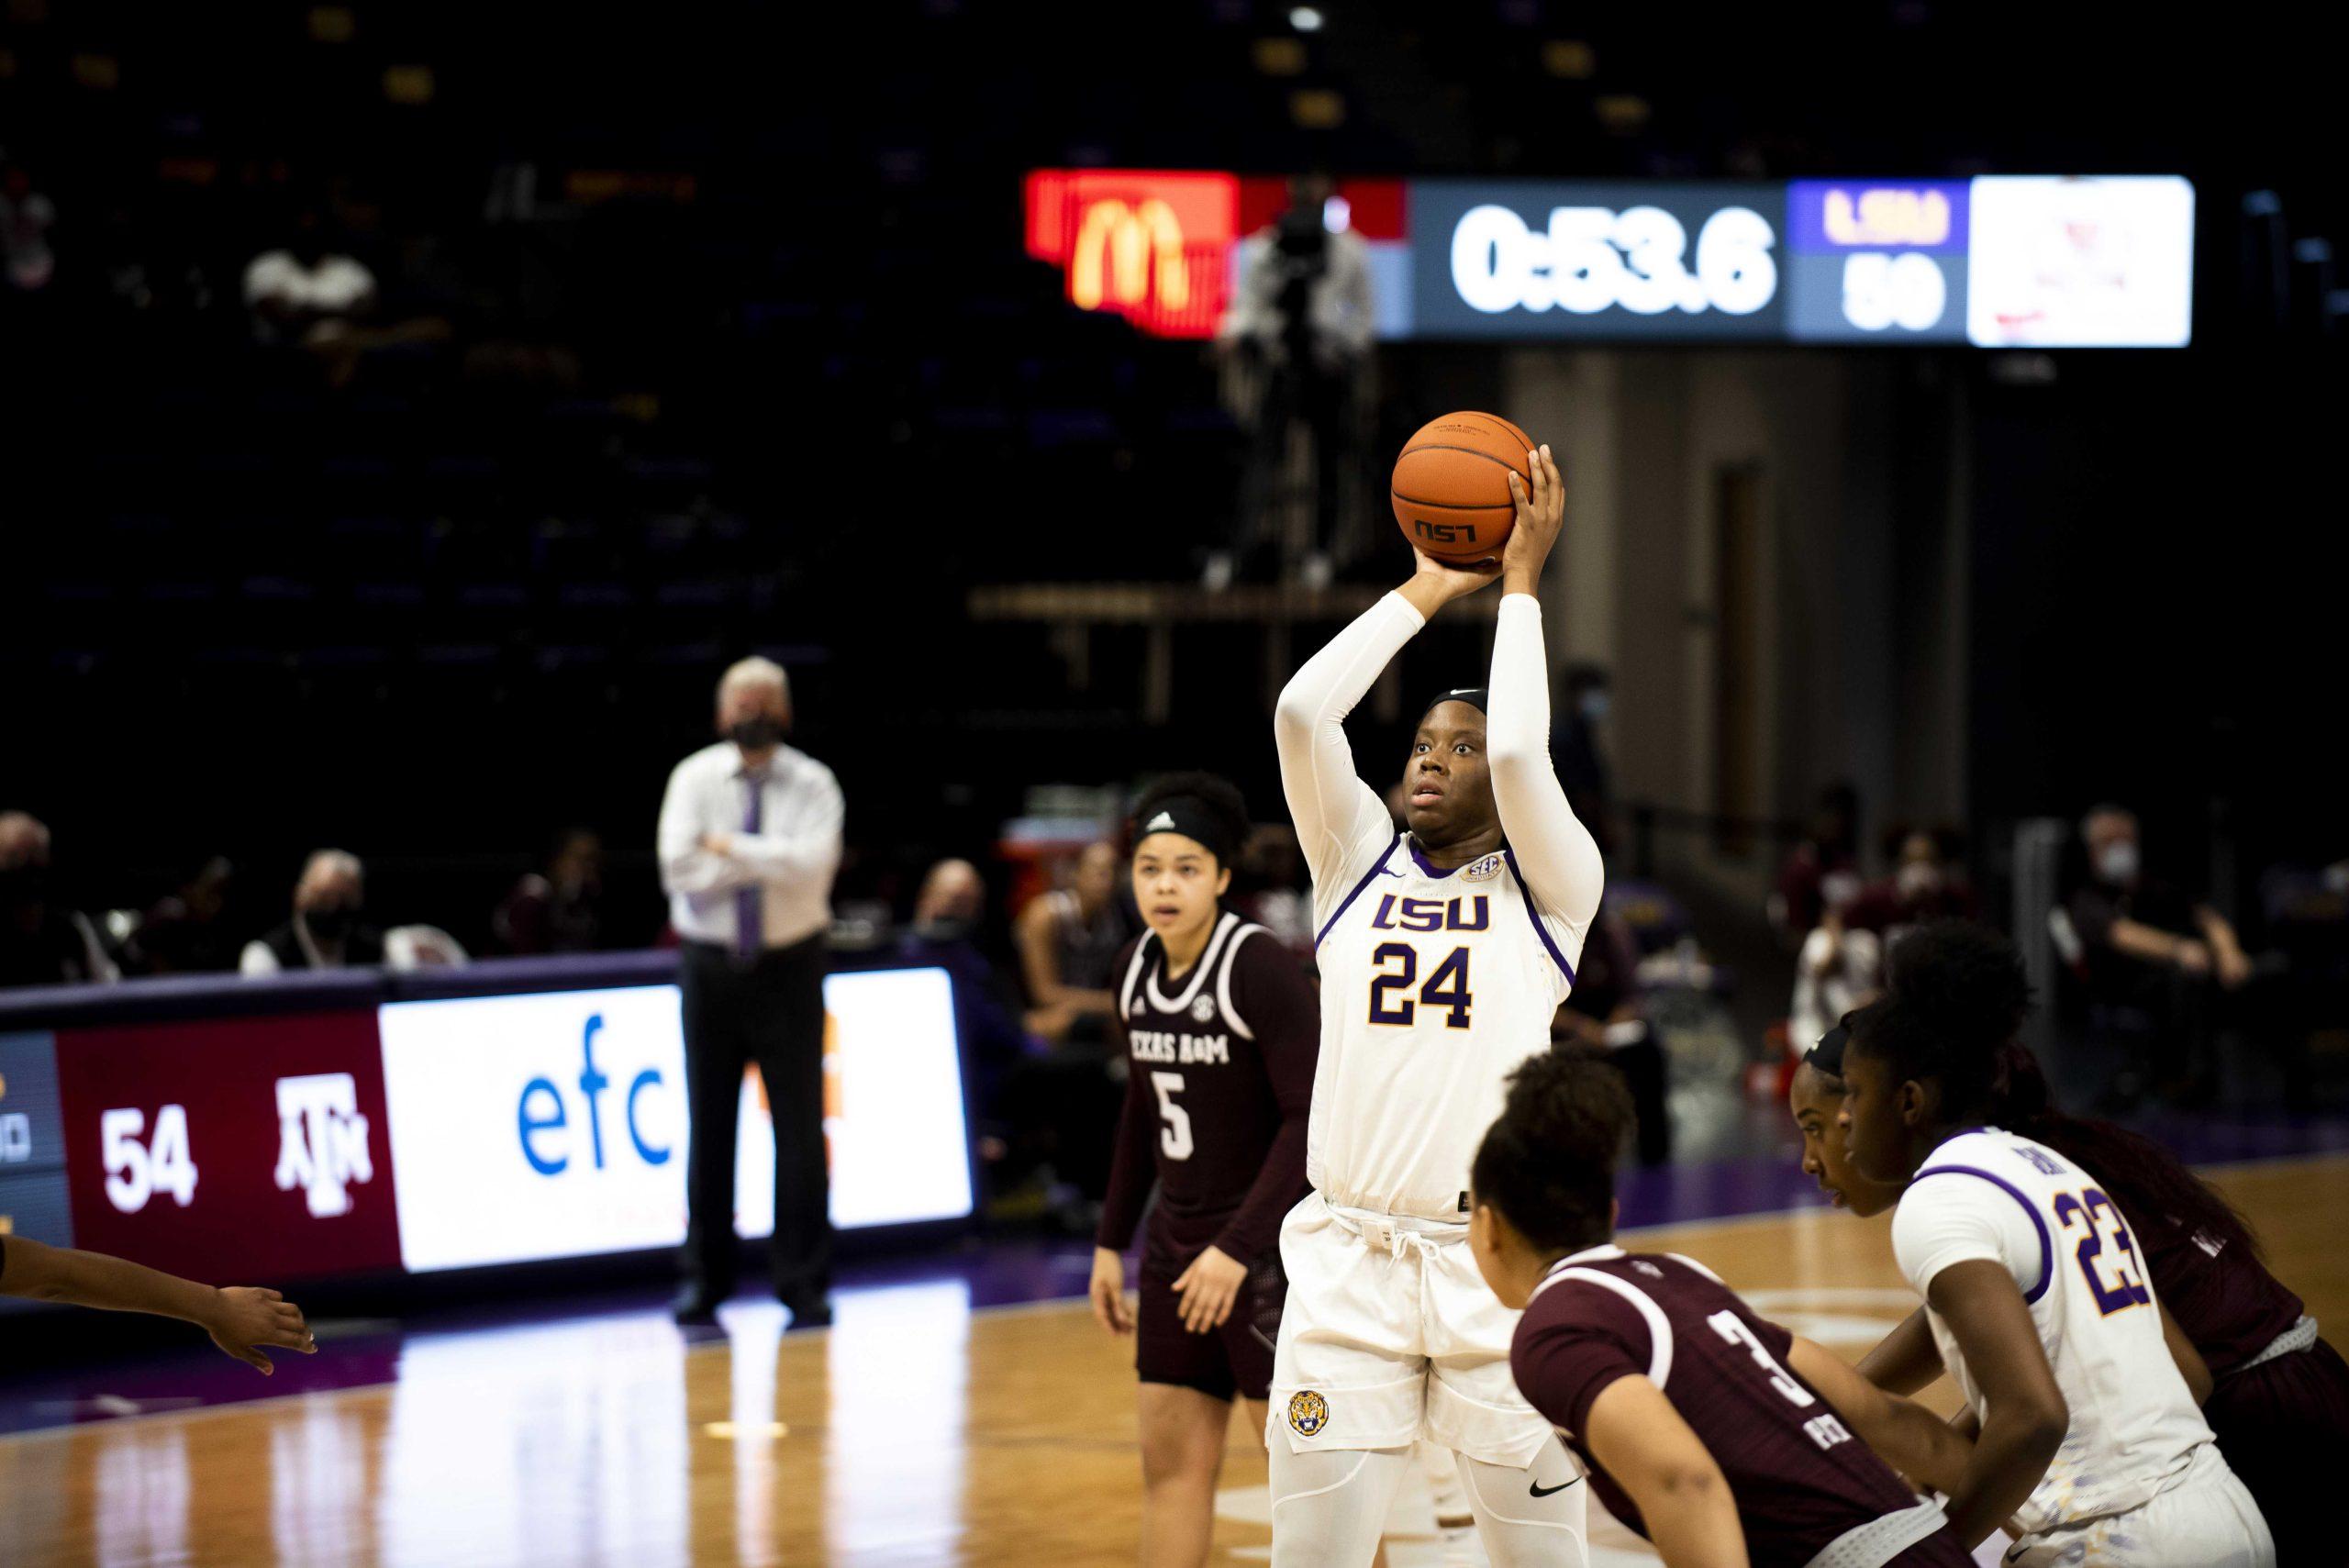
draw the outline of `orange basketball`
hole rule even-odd
[[[1430,555],[1454,565],[1496,560],[1513,526],[1515,508],[1507,476],[1512,473],[1530,482],[1529,452],[1534,444],[1522,429],[1505,418],[1478,411],[1449,413],[1421,428],[1407,442],[1393,471],[1391,498],[1394,514],[1407,539]]]

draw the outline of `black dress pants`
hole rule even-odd
[[[682,1016],[690,1119],[687,1167],[688,1225],[682,1266],[685,1282],[722,1300],[736,1284],[737,1245],[733,1224],[739,1095],[746,1067],[758,1064],[774,1123],[776,1158],[772,1273],[776,1296],[790,1305],[813,1304],[829,1290],[832,1240],[824,1126],[825,939],[819,935],[746,960],[713,944],[686,942],[681,959]]]

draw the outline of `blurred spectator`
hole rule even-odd
[[[2148,978],[2174,973],[2195,979],[2212,978],[2229,991],[2248,983],[2254,972],[2231,924],[2215,909],[2143,871],[2139,821],[2126,807],[2106,804],[2091,810],[2081,825],[2090,874],[2067,903],[2072,930],[2080,944],[2093,991],[2114,999],[2141,996]]]
[[[2119,1042],[2127,1053],[2114,1079],[2113,1093],[2124,1103],[2138,1095],[2149,1070],[2155,1088],[2175,1098],[2212,1088],[2211,1063],[2203,1059],[2218,1000],[2249,983],[2254,970],[2230,923],[2208,904],[2143,870],[2139,822],[2126,807],[2104,804],[2092,809],[2081,822],[2087,875],[2051,917],[2051,930],[2058,949],[2085,984],[2089,1034]]]
[[[1797,976],[1787,1027],[1790,1041],[1798,1052],[1808,1051],[1847,1013],[1869,1001],[1882,985],[1884,940],[1876,930],[1847,925],[1842,910],[1830,910],[1805,940],[1797,958]]]
[[[1241,853],[1234,876],[1237,892],[1230,904],[1247,918],[1260,925],[1303,961],[1311,962],[1315,937],[1309,895],[1302,888],[1302,862],[1294,829],[1286,824],[1265,824],[1253,828]]]
[[[516,955],[591,951],[599,949],[602,926],[604,850],[598,835],[587,829],[571,829],[561,836],[543,873],[526,873],[491,917],[492,933],[504,951]]]
[[[1030,1052],[1031,1040],[1019,1023],[1016,1004],[1003,978],[974,940],[985,912],[985,886],[978,869],[966,860],[949,859],[933,865],[921,886],[909,929],[898,938],[898,954],[908,962],[943,967],[952,979],[962,1033],[982,1133],[983,1155],[999,1159],[1003,1140],[995,1127],[1002,1116],[1002,1085],[1010,1068]]]
[[[227,972],[238,968],[239,953],[227,915],[234,884],[234,867],[227,858],[214,855],[176,890],[149,907],[129,941],[129,957],[138,972],[155,974]]]
[[[0,162],[0,283],[7,291],[29,294],[46,288],[54,274],[55,260],[46,236],[55,221],[55,209],[50,198],[35,190],[29,171],[14,161]]]
[[[1071,887],[1047,893],[1032,900],[1018,917],[1016,935],[1031,1008],[1030,1029],[1052,1040],[1095,1045],[1106,1043],[1108,1021],[1115,1010],[1111,969],[1130,932],[1118,895],[1121,865],[1117,851],[1106,841],[1088,845],[1077,857]]]
[[[118,980],[119,973],[88,917],[62,906],[55,895],[50,831],[41,821],[21,811],[0,812],[0,986],[52,984]]]
[[[1801,940],[1817,928],[1830,906],[1845,907],[1856,897],[1862,884],[1858,859],[1861,805],[1855,786],[1839,782],[1821,790],[1805,838],[1787,854],[1768,905],[1772,923],[1789,939]]]
[[[377,965],[384,962],[385,952],[383,934],[360,923],[364,896],[364,868],[355,855],[328,848],[311,854],[294,890],[292,918],[246,945],[238,967],[247,976],[263,976],[285,971]]]
[[[1327,176],[1307,174],[1291,181],[1289,207],[1279,219],[1240,243],[1232,301],[1218,334],[1237,366],[1235,399],[1253,437],[1243,492],[1241,552],[1277,541],[1284,567],[1301,572],[1308,584],[1326,583],[1338,529],[1353,512],[1341,488],[1351,483],[1375,314],[1367,246],[1348,227],[1343,205]],[[1290,468],[1293,435],[1307,435],[1312,453],[1311,539],[1278,539],[1275,498]]]
[[[348,333],[351,327],[373,309],[377,295],[376,278],[362,261],[329,249],[322,219],[316,210],[305,210],[297,218],[285,245],[258,254],[244,272],[243,291],[257,340],[269,344],[320,344]]]
[[[1671,1148],[1667,1060],[1656,1033],[1642,1014],[1638,973],[1639,948],[1631,928],[1610,905],[1604,901],[1589,929],[1576,971],[1573,990],[1553,1020],[1552,1038],[1575,1049],[1607,1058],[1623,1073],[1638,1116],[1638,1152],[1642,1164],[1655,1165],[1669,1162]]]
[[[1854,930],[1872,931],[1883,938],[1887,948],[1902,929],[1939,918],[1975,919],[1979,912],[1975,895],[1953,849],[1954,836],[1922,828],[1898,828],[1887,838],[1886,851],[1893,874],[1866,884],[1843,918]]]
[[[1609,715],[1611,698],[1609,676],[1602,665],[1577,662],[1564,668],[1561,684],[1564,702],[1553,728],[1553,759],[1557,774],[1575,815],[1591,832],[1603,852],[1611,855],[1616,848],[1610,768],[1601,741],[1600,728]]]

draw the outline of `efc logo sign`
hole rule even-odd
[[[1026,181],[1026,248],[1030,255],[1062,268],[1068,299],[1082,309],[1112,311],[1155,337],[1203,339],[1212,336],[1227,304],[1229,253],[1238,236],[1239,181],[1230,173],[1120,171],[1046,171],[1033,172]]]
[[[578,1139],[570,1132],[570,1106],[562,1089],[550,1077],[537,1076],[524,1085],[516,1113],[523,1158],[540,1176],[556,1177],[568,1169],[578,1150]],[[599,1012],[585,1019],[581,1044],[582,1067],[574,1081],[586,1126],[586,1155],[596,1171],[606,1168],[603,1095],[612,1087],[611,1079],[598,1069],[595,1055],[596,1038],[606,1026]],[[657,1067],[646,1067],[633,1077],[619,1103],[625,1132],[639,1159],[651,1167],[666,1163],[674,1152],[670,1147],[651,1142],[640,1129],[638,1106],[645,1092],[661,1084],[663,1076]]]

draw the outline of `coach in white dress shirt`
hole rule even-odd
[[[687,1160],[688,1230],[674,1314],[681,1322],[708,1321],[735,1285],[734,1176],[738,1099],[747,1063],[757,1062],[766,1087],[776,1144],[773,1279],[796,1328],[828,1324],[831,1239],[823,1126],[823,981],[830,889],[841,851],[843,797],[829,768],[783,742],[792,717],[787,679],[780,665],[756,657],[730,666],[718,686],[717,728],[724,739],[683,759],[670,776],[658,823],[658,854],[673,926],[682,940],[681,983],[691,1129]]]

